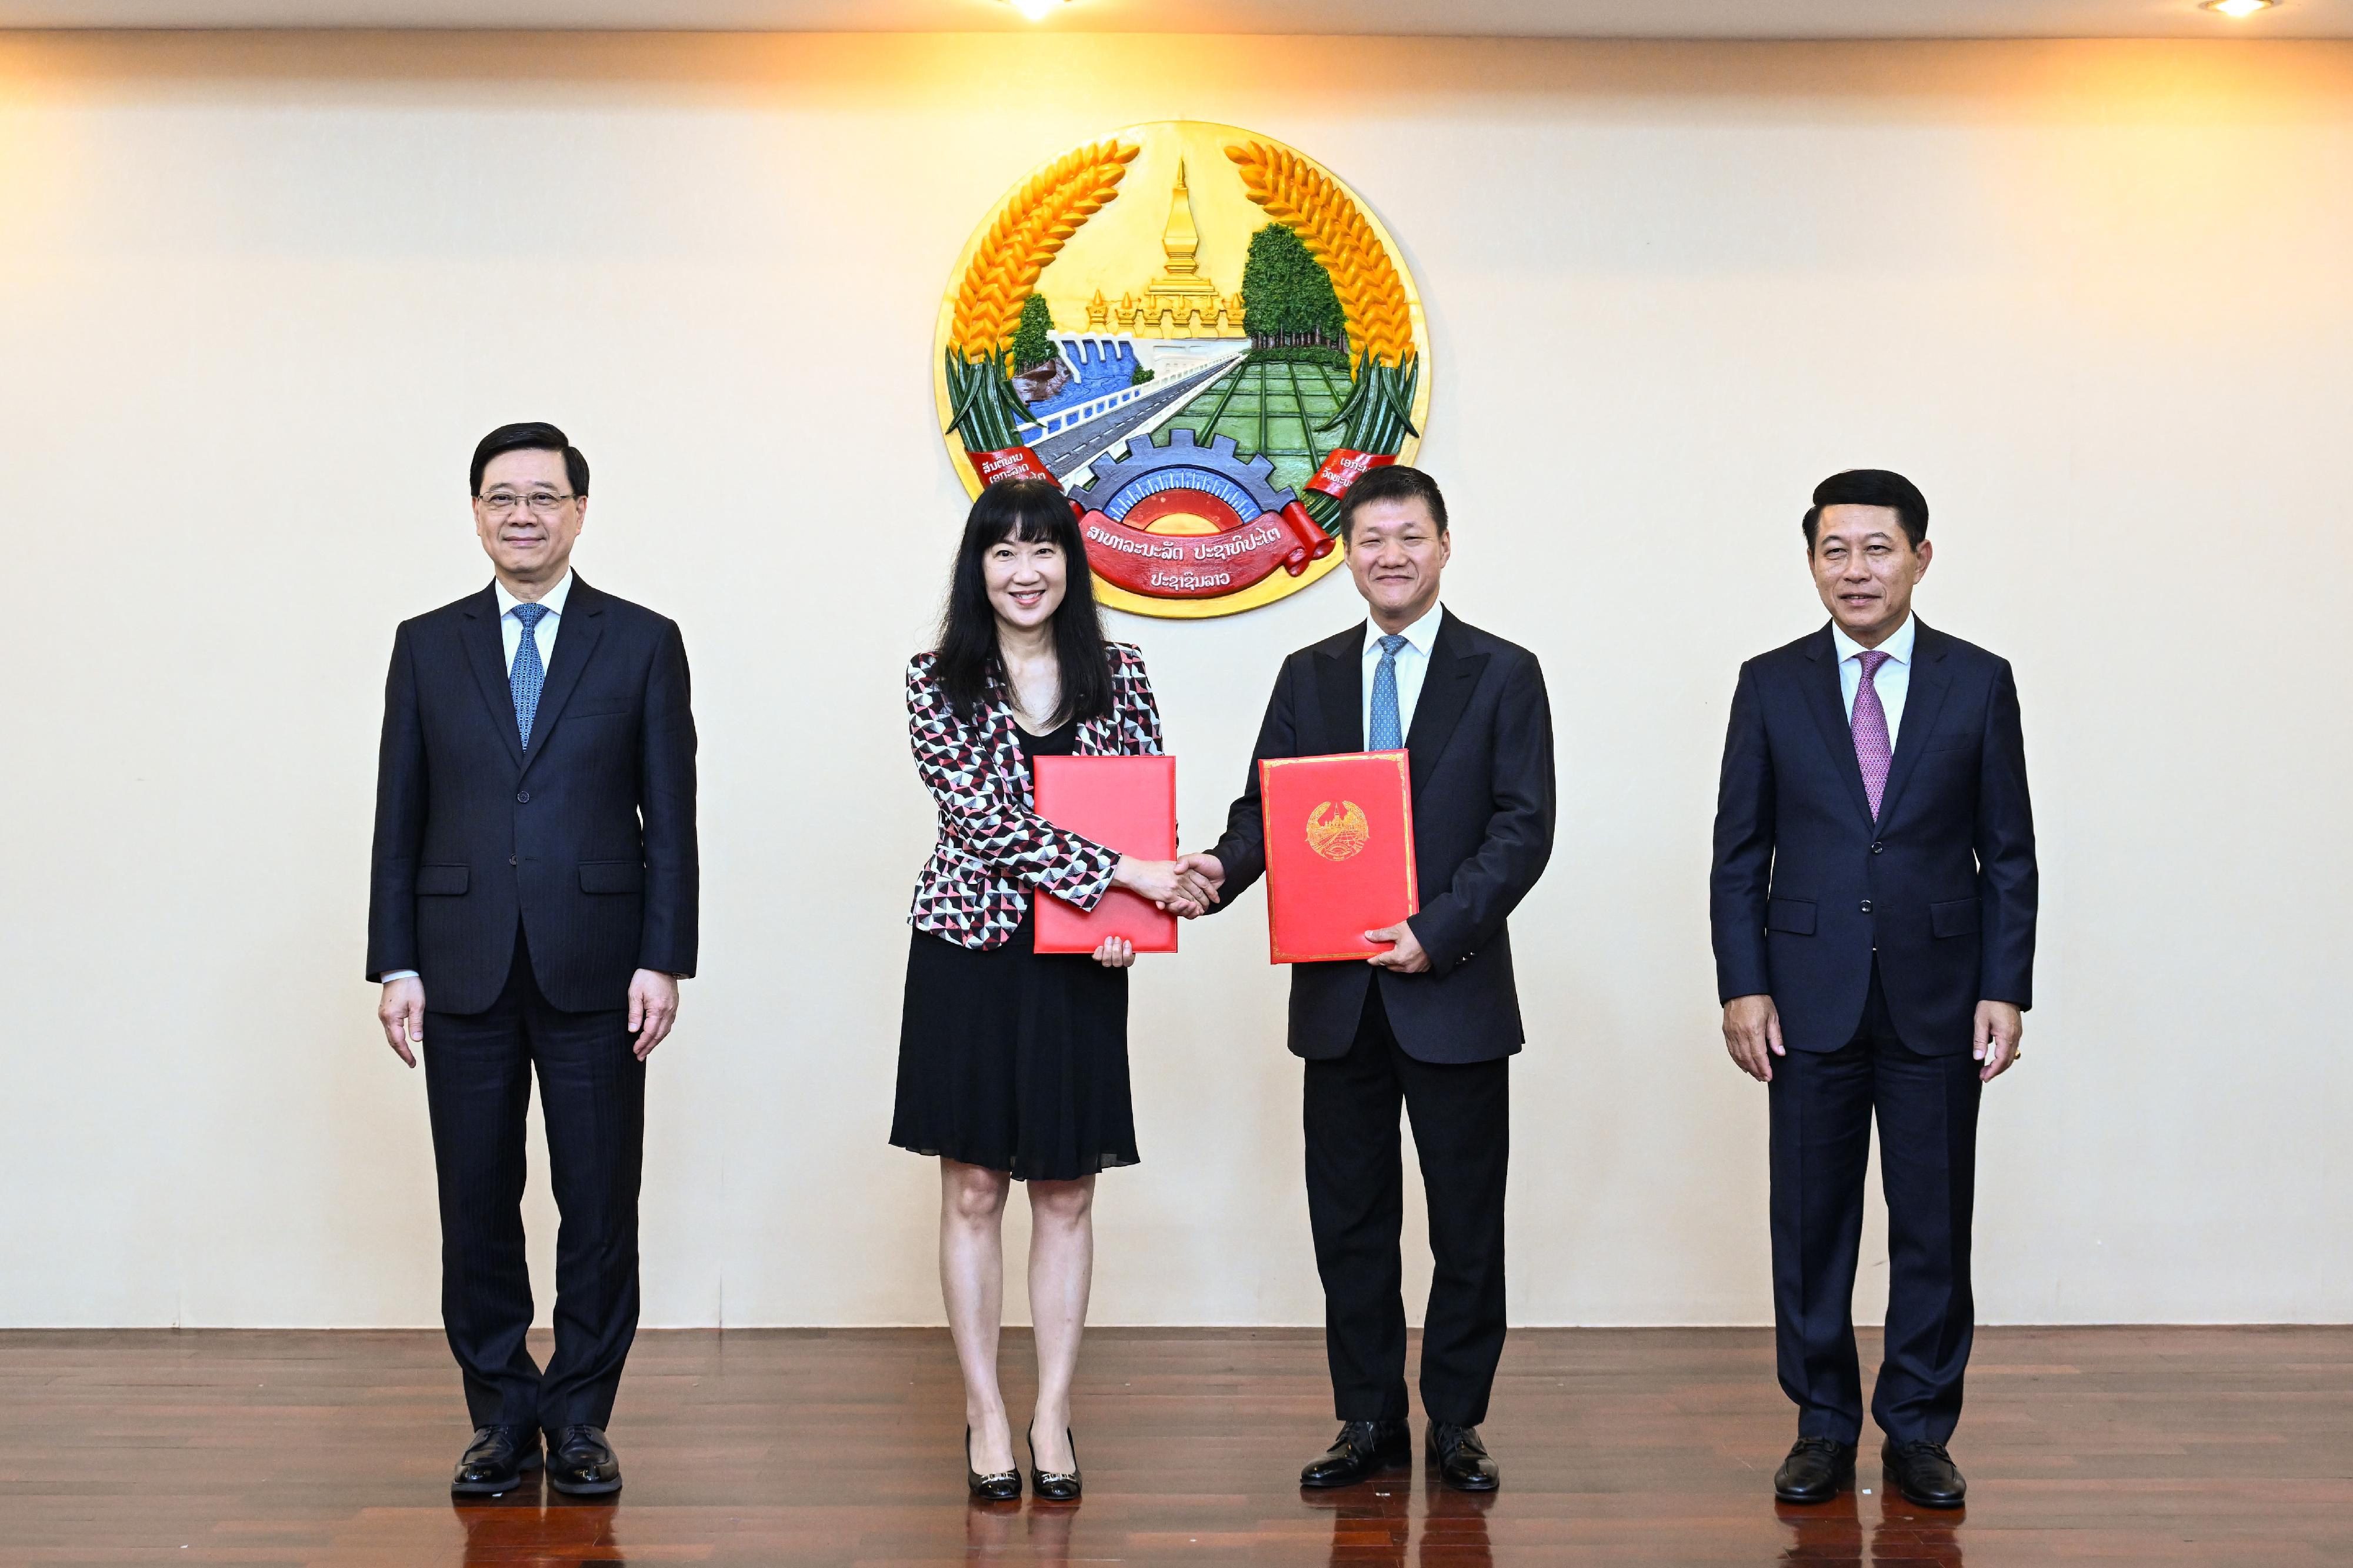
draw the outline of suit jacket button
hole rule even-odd
[[[1869,914],[1873,912],[1873,904],[1871,900],[1865,900],[1861,902],[1860,912]]]
[[[518,858],[511,855],[507,863],[512,867],[519,865]]]
[[[516,797],[518,803],[527,804],[532,798],[529,791],[520,791]]]
[[[1875,855],[1883,852],[1884,847],[1883,842],[1875,841],[1871,845],[1871,852]]]

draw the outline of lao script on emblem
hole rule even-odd
[[[1049,478],[1071,497],[1103,603],[1148,615],[1194,616],[1230,614],[1282,597],[1335,567],[1338,503],[1365,471],[1413,458],[1429,411],[1428,333],[1410,271],[1380,222],[1344,183],[1298,152],[1230,125],[1165,121],[1128,128],[1042,164],[998,203],[968,244],[939,316],[934,390],[949,450],[972,493],[1003,478]]]

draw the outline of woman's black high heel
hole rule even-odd
[[[970,1429],[967,1425],[965,1435],[967,1466],[967,1486],[972,1496],[987,1500],[1018,1500],[1022,1493],[1022,1479],[1018,1468],[984,1476],[971,1469]]]
[[[1066,1440],[1070,1445],[1074,1469],[1068,1473],[1052,1473],[1037,1468],[1033,1428],[1024,1434],[1031,1453],[1032,1479],[1036,1495],[1042,1500],[1064,1501],[1076,1500],[1081,1497],[1082,1487],[1082,1477],[1078,1470],[1074,1437],[1066,1426]]]

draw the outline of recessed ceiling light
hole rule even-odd
[[[2274,7],[2278,4],[2278,0],[2200,0],[2202,8],[2233,18],[2242,18]]]
[[[1041,21],[1062,5],[1070,0],[1005,0],[1014,8],[1032,23]],[[2239,5],[2242,0],[2218,0],[2218,3]],[[2263,4],[2269,4],[2272,0],[2259,0]]]

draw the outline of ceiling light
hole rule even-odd
[[[1031,22],[1040,22],[1060,5],[1067,4],[1069,0],[1006,0],[1010,5]],[[2232,5],[2245,3],[2245,0],[2218,0],[2218,3]],[[2272,0],[2260,0],[2260,4],[2269,4]]]
[[[2201,0],[2201,8],[2236,19],[2246,17],[2274,7],[2279,0]]]

